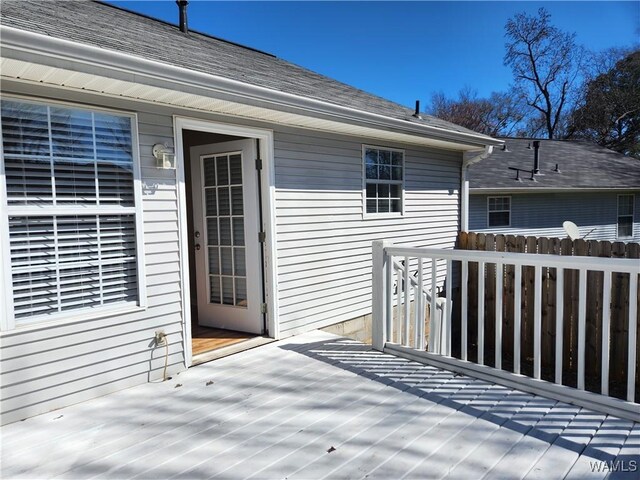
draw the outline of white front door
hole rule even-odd
[[[241,140],[190,148],[191,160],[195,256],[195,265],[197,285],[198,325],[228,329],[260,334],[263,329],[261,309],[262,283],[258,235],[258,197],[255,140]]]

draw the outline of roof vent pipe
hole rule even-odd
[[[533,141],[534,153],[534,165],[533,174],[539,174],[540,172],[540,165],[539,161],[540,161],[539,155],[540,141],[535,140],[537,141]]]
[[[188,1],[186,0],[176,0],[176,4],[178,5],[179,9],[179,25],[180,31],[184,33],[188,33],[187,9]]]
[[[415,118],[419,119],[423,118],[420,116],[420,101],[418,100],[416,100],[415,107],[415,111],[413,115]]]

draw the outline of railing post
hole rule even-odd
[[[374,349],[382,351],[387,341],[387,324],[390,320],[387,315],[388,291],[392,287],[389,283],[389,272],[392,267],[390,258],[384,250],[392,244],[387,241],[375,240],[373,244],[372,252],[373,258],[372,289],[372,344]]]

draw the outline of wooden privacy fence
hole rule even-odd
[[[638,305],[630,306],[630,273],[613,272],[608,280],[603,271],[585,270],[586,303],[580,303],[580,270],[567,268],[559,278],[557,268],[542,267],[541,272],[541,296],[539,304],[535,302],[535,267],[523,266],[517,280],[516,266],[505,264],[500,279],[496,274],[496,264],[486,264],[484,286],[478,279],[478,262],[469,262],[467,300],[468,319],[466,336],[469,340],[477,338],[479,307],[484,317],[484,333],[486,340],[483,353],[485,364],[495,366],[496,315],[501,316],[502,343],[499,361],[509,370],[519,361],[523,374],[532,375],[535,339],[535,320],[536,308],[540,309],[541,378],[574,387],[578,385],[580,308],[584,308],[585,336],[584,354],[585,386],[587,390],[623,398],[627,397],[626,385],[630,363],[635,362],[635,399],[640,398],[640,354],[629,360],[629,330],[638,334],[637,317],[635,326],[630,324],[630,307],[638,312]],[[553,238],[460,232],[457,248],[467,250],[610,258],[640,259],[640,244],[634,243],[577,240]],[[461,277],[454,272],[452,334],[456,339],[461,337]],[[514,341],[515,307],[520,304],[521,343],[519,355]],[[478,355],[477,343],[471,340],[468,346],[471,355]],[[496,310],[497,287],[501,289],[502,309]],[[484,305],[478,305],[478,289],[484,289]],[[562,378],[557,378],[556,366],[562,364]],[[556,346],[561,346],[562,359],[556,358]],[[460,357],[460,347],[452,350],[453,356]],[[557,317],[562,314],[562,329],[558,328]],[[608,376],[602,374],[608,360]],[[608,320],[602,316],[607,309],[609,313]],[[522,289],[515,288],[518,280]]]

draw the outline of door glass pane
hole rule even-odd
[[[220,230],[220,245],[231,245],[231,219],[222,217],[219,218]]]
[[[233,219],[233,246],[243,246],[245,242],[244,241],[244,222],[242,217],[237,217]]]
[[[217,185],[220,186],[228,185],[229,183],[228,160],[227,156],[216,157],[217,181]]]
[[[222,290],[223,304],[228,305],[234,305],[233,281],[233,277],[222,277]]]
[[[219,304],[221,301],[220,276],[211,275],[210,278],[210,302]]]
[[[231,187],[232,209],[232,215],[243,215],[243,199],[242,186],[238,187]]]
[[[237,154],[230,157],[230,168],[231,176],[230,183],[233,185],[242,185],[242,168],[241,155]]]
[[[211,157],[203,159],[204,165],[204,186],[216,186],[215,171],[215,158]]]
[[[208,245],[219,245],[217,218],[207,218],[207,241]]]
[[[247,306],[246,279],[242,278],[235,278],[235,304],[238,306]]]
[[[219,258],[219,247],[209,247],[208,251],[209,257],[209,273],[211,274],[220,275]]]
[[[234,273],[237,276],[246,276],[245,253],[245,248],[234,248],[234,266],[235,264]]]
[[[217,216],[217,212],[216,189],[211,188],[209,189],[205,189],[206,207],[206,216]]]
[[[229,188],[218,188],[218,196],[219,216],[225,216],[230,215],[230,211]]]
[[[233,275],[232,266],[232,249],[228,247],[224,247],[220,249],[221,259],[221,269],[223,275]]]

